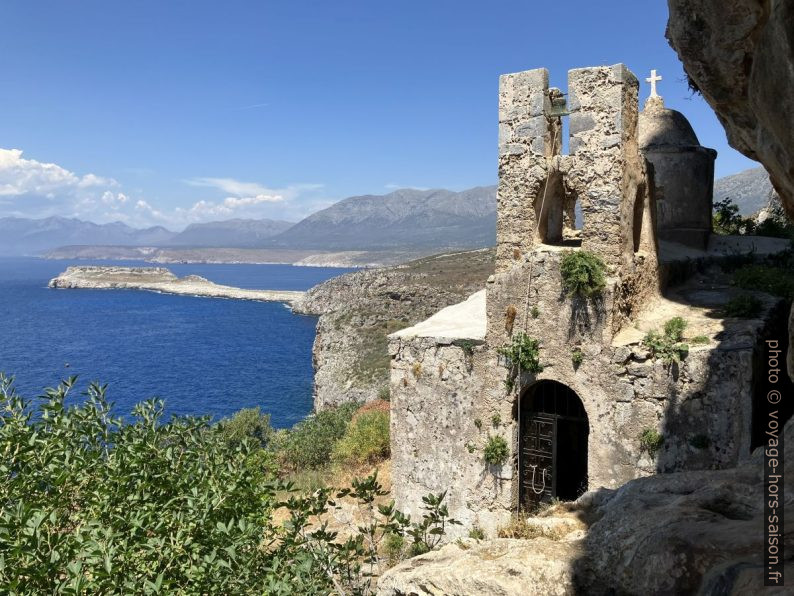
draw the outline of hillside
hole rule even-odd
[[[739,208],[742,215],[749,215],[757,212],[767,204],[772,187],[766,170],[760,166],[718,179],[714,182],[714,201],[730,198]]]
[[[308,248],[330,250],[379,250],[393,248],[423,248],[432,247],[437,249],[472,248],[490,246],[495,243],[496,203],[496,186],[474,188],[464,191],[402,189],[383,196],[368,195],[348,198],[309,216],[272,240],[278,245],[293,248]]]

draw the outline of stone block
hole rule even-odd
[[[549,125],[547,119],[543,116],[537,116],[531,118],[526,122],[519,125],[515,128],[514,133],[515,137],[520,138],[532,138],[546,136],[549,132]]]
[[[570,115],[569,130],[570,135],[574,135],[591,130],[597,125],[591,114],[587,113],[574,113]]]

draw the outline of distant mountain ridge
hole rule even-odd
[[[369,195],[348,198],[309,216],[272,239],[273,244],[281,247],[334,250],[379,250],[399,247],[424,248],[428,247],[447,248],[478,248],[495,244],[496,222],[496,186],[485,186],[458,192],[440,189],[427,190],[401,189],[383,196]]]
[[[224,221],[191,224],[182,232],[171,238],[168,244],[172,246],[221,247],[233,247],[237,248],[262,246],[266,240],[287,230],[296,224],[287,221],[264,219],[259,220],[243,219],[232,219]]]
[[[345,251],[416,251],[420,254],[449,250],[479,248],[495,245],[496,232],[496,186],[482,186],[459,192],[441,189],[425,190],[401,189],[385,195],[364,195],[344,199],[293,224],[287,221],[238,219],[189,225],[183,232],[176,233],[159,226],[143,229],[135,229],[123,223],[97,224],[72,218],[54,217],[38,220],[10,217],[0,218],[0,255],[37,254],[68,245],[73,249],[83,246],[111,245],[115,246],[272,249],[330,252]],[[752,214],[766,205],[771,187],[766,171],[759,166],[715,181],[714,197],[717,201],[729,196],[738,206],[743,214]]]
[[[0,218],[0,254],[7,255],[33,254],[62,245],[75,244],[155,245],[167,243],[175,234],[163,227],[157,226],[141,229],[137,229],[120,222],[97,224],[73,218],[54,216],[42,219],[32,219],[13,217]]]

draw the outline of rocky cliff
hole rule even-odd
[[[314,408],[321,409],[351,400],[369,401],[388,391],[388,357],[386,335],[424,320],[442,308],[461,301],[483,287],[494,266],[494,249],[484,249],[428,257],[395,267],[361,271],[334,278],[310,290],[303,301],[294,308],[297,313],[320,315],[313,351],[315,373]]]
[[[794,4],[788,0],[733,0],[729,2],[715,2],[711,0],[668,0],[669,16],[666,35],[672,47],[677,53],[692,84],[713,108],[726,130],[730,144],[746,155],[761,162],[767,171],[789,217],[794,219],[794,102],[790,100],[794,95]],[[789,330],[790,346],[794,346],[794,311],[792,307]],[[794,378],[794,347],[788,353],[788,371]]]
[[[780,196],[789,216],[794,217],[794,105],[790,98],[794,95],[794,4],[787,0],[732,0],[728,2],[715,2],[711,0],[668,0],[669,14],[667,37],[680,58],[691,81],[715,111],[726,130],[730,144],[739,151],[763,164]]]

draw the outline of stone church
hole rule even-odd
[[[764,311],[756,320],[722,318],[719,308],[737,292],[716,270],[720,261],[748,250],[771,253],[784,249],[786,244],[768,238],[749,247],[747,237],[712,236],[711,220],[715,151],[701,146],[683,114],[666,108],[656,92],[657,75],[649,77],[653,89],[642,113],[638,108],[639,81],[625,65],[571,69],[566,93],[550,86],[545,68],[504,75],[499,80],[499,174],[496,267],[484,290],[416,325],[389,336],[393,496],[401,510],[420,517],[423,495],[445,491],[450,513],[467,528],[476,525],[492,535],[518,511],[532,511],[552,499],[571,500],[600,487],[615,488],[636,477],[664,471],[729,467],[747,459],[758,441],[753,404],[758,391],[759,345],[785,314],[783,300],[760,294]],[[605,285],[597,296],[572,295],[564,289],[560,262],[574,250],[596,254],[606,267]],[[663,361],[650,351],[642,339],[676,316],[685,320],[689,352],[678,362]],[[500,352],[519,332],[539,341],[540,372],[518,371]],[[487,463],[484,450],[497,439],[508,447],[502,463]],[[647,437],[659,438],[651,449]]]

